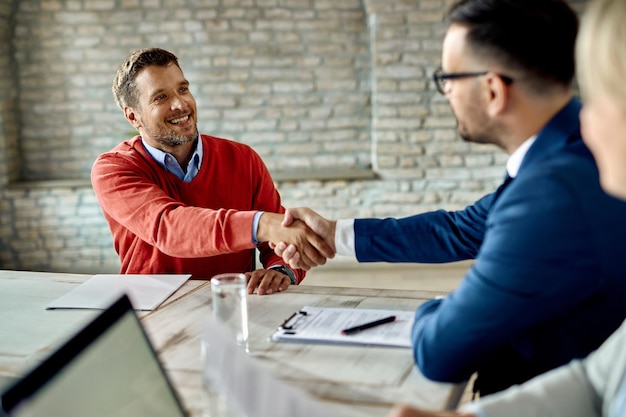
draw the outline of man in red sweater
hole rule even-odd
[[[283,291],[291,284],[298,284],[304,277],[305,271],[291,269],[272,251],[267,242],[289,241],[302,248],[308,268],[325,262],[334,252],[302,222],[295,228],[281,226],[284,210],[269,172],[259,156],[247,145],[198,133],[196,103],[175,55],[163,49],[151,48],[133,52],[118,70],[113,85],[113,94],[125,117],[140,135],[123,142],[110,151],[99,156],[93,166],[91,176],[93,187],[113,236],[115,248],[121,259],[121,273],[137,274],[188,273],[198,279],[209,279],[215,274],[227,272],[245,272],[249,278],[248,291],[266,294]],[[260,260],[265,268],[254,270],[254,250],[257,246],[260,251]]]

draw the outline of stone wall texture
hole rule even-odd
[[[443,18],[451,0],[1,0],[0,5],[0,255],[0,268],[48,271],[115,272],[119,264],[107,226],[89,183],[90,168],[97,155],[135,134],[112,98],[110,87],[117,67],[133,49],[158,45],[176,53],[198,103],[199,127],[202,132],[247,143],[256,149],[271,169],[285,206],[308,206],[331,218],[404,216],[439,208],[460,209],[496,188],[504,173],[505,153],[492,146],[468,144],[458,138],[455,120],[444,98],[437,94],[429,77],[440,61],[441,43],[446,27]],[[570,0],[581,11],[587,0]]]

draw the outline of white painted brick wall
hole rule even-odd
[[[429,74],[437,67],[445,25],[442,21],[448,0],[129,0],[3,0],[0,7],[0,268],[87,272],[117,271],[118,263],[111,237],[87,178],[96,156],[134,133],[113,101],[110,86],[116,69],[129,52],[140,47],[161,46],[177,53],[197,99],[201,131],[251,144],[262,156],[271,170],[376,170],[378,179],[283,180],[277,184],[285,206],[309,206],[332,218],[404,216],[439,208],[460,209],[496,187],[503,175],[506,155],[493,147],[469,145],[457,138],[456,123],[446,102],[435,93]],[[587,0],[570,0],[580,10]]]

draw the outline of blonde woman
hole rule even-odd
[[[576,49],[578,74],[585,105],[581,114],[583,137],[596,159],[603,189],[616,198],[626,200],[626,82],[626,0],[593,0],[583,18]],[[463,413],[421,411],[407,406],[397,406],[388,417],[396,417],[493,416],[516,416],[621,417],[626,416],[626,322],[596,351],[583,360],[577,360],[539,376],[524,384],[485,398],[463,407]]]
[[[577,56],[578,76],[585,105],[581,113],[581,122],[583,133],[583,139],[594,155],[599,169],[601,185],[606,192],[618,198],[626,200],[626,23],[626,0],[601,0],[592,2],[585,16],[577,42]]]

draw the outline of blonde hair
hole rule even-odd
[[[596,93],[606,95],[622,108],[626,110],[626,0],[591,0],[582,18],[576,46],[576,60],[579,84],[583,98],[588,99]]]

